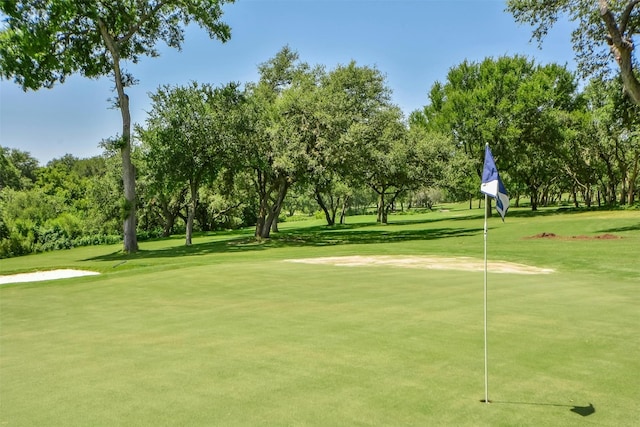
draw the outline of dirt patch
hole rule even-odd
[[[605,234],[593,236],[580,235],[574,236],[560,236],[553,233],[542,232],[533,236],[527,237],[527,239],[549,239],[572,240],[601,240],[620,239],[623,237],[610,234]]]
[[[288,262],[310,264],[321,264],[348,267],[373,266],[386,266],[410,268],[425,269],[450,270],[473,271],[484,271],[484,260],[467,257],[439,257],[417,256],[345,256],[343,257],[329,257],[298,259],[289,259],[284,261]],[[512,263],[504,261],[488,261],[487,266],[488,272],[495,273],[530,274],[549,274],[555,270],[535,267],[522,264]]]
[[[58,269],[60,270],[43,271],[28,273],[0,276],[0,285],[3,284],[40,281],[51,280],[92,275],[97,275],[101,273],[91,271],[64,269]]]

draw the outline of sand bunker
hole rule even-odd
[[[51,280],[92,275],[97,275],[101,273],[91,271],[64,269],[58,269],[60,270],[43,271],[2,276],[0,276],[0,284],[41,281]]]
[[[467,257],[441,257],[419,256],[345,256],[343,257],[329,257],[298,259],[289,259],[284,261],[288,262],[310,264],[323,264],[347,267],[372,266],[387,266],[424,269],[450,270],[473,271],[484,271],[484,260]],[[529,274],[548,274],[553,272],[554,270],[503,261],[489,261],[487,265],[489,272],[494,273]]]

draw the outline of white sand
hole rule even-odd
[[[57,269],[59,270],[43,271],[29,273],[25,273],[10,275],[6,275],[0,276],[0,284],[27,282],[41,281],[75,277],[101,274],[96,272],[90,271],[67,269]]]
[[[332,257],[297,259],[289,259],[284,261],[289,262],[311,264],[324,264],[347,267],[370,266],[388,266],[425,269],[452,270],[473,271],[484,271],[484,261],[480,259],[476,259],[467,257],[441,257],[419,256],[344,256],[342,257]],[[555,270],[501,261],[489,261],[487,266],[488,272],[495,273],[530,274],[549,274]]]

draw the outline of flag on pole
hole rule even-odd
[[[481,192],[495,199],[496,201],[496,209],[501,216],[503,221],[509,207],[509,200],[507,192],[500,177],[488,144],[486,144],[484,164],[481,187]]]

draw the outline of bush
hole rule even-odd
[[[45,228],[53,230],[59,230],[64,233],[65,236],[69,238],[75,238],[79,237],[82,233],[82,221],[75,216],[69,213],[64,213],[54,219],[45,222]]]
[[[68,249],[72,247],[72,242],[66,231],[56,224],[50,228],[42,227],[39,232],[34,247],[34,252],[42,252],[61,249]]]
[[[4,258],[8,258],[18,256],[25,255],[31,252],[30,246],[26,244],[20,236],[16,234],[13,234],[0,240],[0,259]]]
[[[93,234],[89,235],[84,235],[77,238],[73,240],[73,246],[91,246],[103,244],[114,244],[122,242],[122,237],[119,235],[97,234]]]

